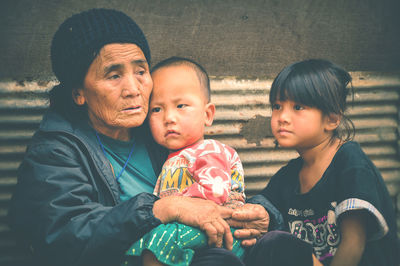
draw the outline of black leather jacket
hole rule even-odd
[[[150,193],[142,193],[122,203],[119,198],[119,189],[107,158],[105,157],[98,144],[93,130],[84,119],[80,122],[72,123],[53,111],[48,111],[43,118],[39,129],[32,138],[18,173],[18,183],[12,199],[9,214],[10,224],[20,239],[32,252],[35,265],[50,265],[54,266],[73,265],[119,265],[124,253],[131,244],[160,223],[158,219],[153,216],[152,209],[154,203],[158,198]],[[147,126],[134,129],[134,134],[145,136],[149,154],[155,173],[159,173],[168,153],[155,143]],[[249,203],[261,204],[268,210],[270,217],[270,230],[281,229],[283,220],[276,208],[261,194],[249,199]]]
[[[18,171],[18,183],[12,199],[9,215],[12,228],[18,235],[32,249],[36,265],[118,265],[124,252],[131,244],[160,223],[153,215],[152,210],[153,204],[158,198],[152,194],[142,193],[127,201],[121,202],[119,198],[119,189],[109,163],[98,144],[93,130],[86,121],[72,123],[52,111],[48,111],[43,118],[39,129],[32,138],[23,161]],[[167,153],[154,142],[147,126],[134,129],[134,134],[144,134],[155,173],[159,173]]]

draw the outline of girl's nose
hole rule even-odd
[[[281,123],[288,123],[290,120],[290,115],[289,111],[285,110],[285,108],[282,108],[279,113],[278,120]]]

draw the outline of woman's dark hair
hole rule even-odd
[[[344,114],[347,108],[346,98],[350,93],[353,102],[354,92],[351,83],[352,79],[349,73],[340,67],[329,61],[320,59],[310,59],[294,63],[284,68],[275,79],[271,87],[269,98],[272,107],[276,101],[290,100],[303,105],[320,109],[324,115],[335,114],[341,116],[341,121],[340,125],[333,133],[332,139],[337,138],[344,142],[354,139],[355,129],[353,122]]]
[[[48,95],[50,103],[50,108],[61,114],[70,120],[81,119],[87,115],[87,106],[85,105],[80,106],[75,103],[72,96],[72,86],[66,86],[62,83],[55,86],[49,91]],[[81,84],[80,87],[84,87]],[[83,85],[83,80],[82,83]]]

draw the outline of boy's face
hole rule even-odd
[[[214,117],[215,107],[213,104],[207,102],[204,91],[194,70],[187,66],[182,65],[178,66],[171,66],[163,67],[152,73],[153,83],[153,89],[150,102],[149,115],[149,122],[152,134],[157,143],[165,147],[171,151],[182,149],[203,139],[205,126],[211,126]]]

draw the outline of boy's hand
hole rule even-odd
[[[260,237],[268,231],[269,221],[269,217],[268,213],[263,206],[256,204],[245,204],[243,207],[235,209],[232,215],[232,218],[227,220],[230,226],[237,228],[242,228],[235,231],[234,236],[239,239],[242,239],[242,246],[251,246],[256,243],[256,239]]]

